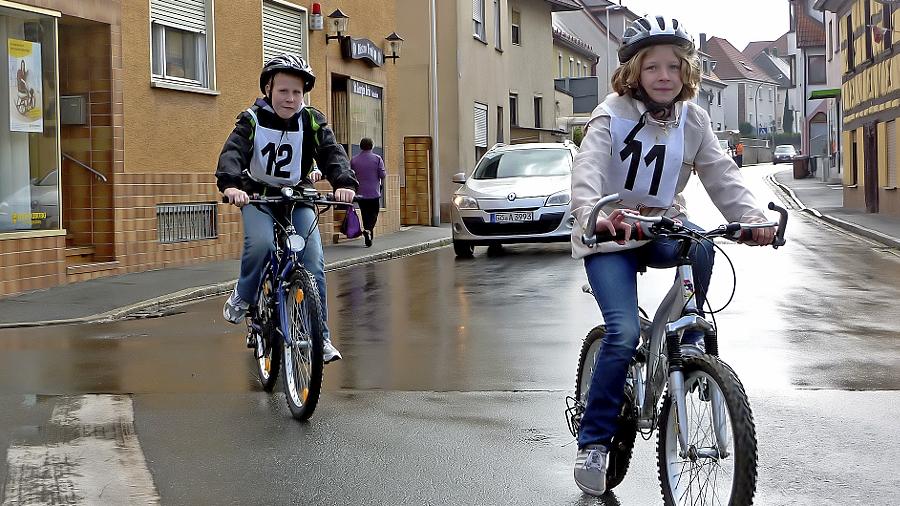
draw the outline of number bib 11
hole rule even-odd
[[[610,126],[612,145],[611,163],[605,181],[604,194],[618,193],[622,199],[622,205],[638,210],[645,207],[668,208],[673,204],[677,184],[683,164],[684,144],[684,130],[686,106],[683,106],[681,117],[678,128],[667,132],[661,127],[647,123],[642,119],[638,122],[612,115]]]
[[[301,176],[301,152],[303,139],[302,124],[300,131],[282,131],[261,126],[256,115],[252,109],[248,109],[255,122],[253,154],[250,164],[250,176],[257,181],[272,186],[295,186],[299,183]]]

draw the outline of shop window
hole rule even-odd
[[[200,88],[214,88],[212,71],[214,59],[207,41],[212,39],[212,25],[210,13],[212,8],[212,0],[151,0],[151,53],[153,80],[157,84],[165,83]]]
[[[56,21],[52,17],[0,7],[0,40],[7,56],[10,86],[4,89],[8,106],[3,108],[4,113],[0,120],[0,233],[6,232],[60,228],[60,189],[57,107],[59,93],[57,87],[57,44]]]

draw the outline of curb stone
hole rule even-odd
[[[0,324],[0,329],[105,322],[120,319],[143,312],[159,312],[208,298],[223,295],[233,290],[236,280],[228,281],[200,287],[193,287],[104,312],[88,316],[68,319],[38,321],[32,322],[17,322]],[[378,262],[426,252],[444,247],[452,243],[452,237],[446,237],[408,246],[399,247],[372,254],[326,263],[325,272],[341,269],[355,265]]]

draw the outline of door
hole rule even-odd
[[[864,135],[865,149],[864,156],[864,185],[866,212],[871,213],[878,213],[879,209],[878,202],[879,183],[878,178],[878,160],[877,131],[875,123],[865,126]]]

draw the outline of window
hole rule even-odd
[[[287,53],[292,53],[307,56],[305,34],[308,33],[306,15],[305,11],[288,7],[283,4],[276,3],[272,1],[266,1],[262,3],[263,21],[263,62],[265,63],[277,55]]]
[[[521,45],[521,28],[520,13],[514,10],[511,14],[511,35],[512,43],[516,45]]]
[[[542,128],[542,97],[538,96],[534,96],[534,128]]]
[[[721,123],[717,123],[717,131],[721,131],[722,129],[722,125]]]
[[[852,14],[848,14],[846,24],[847,41],[846,58],[846,72],[853,72],[855,68],[855,60],[854,45],[855,39],[853,36],[853,29]]]
[[[873,33],[872,28],[873,24],[871,10],[871,6],[869,1],[864,1],[864,19],[866,24],[865,27],[865,43],[866,59],[870,61],[873,57],[873,52],[872,39]]]
[[[559,79],[564,77],[563,72],[563,57],[561,53],[559,53],[558,56],[558,75]]]
[[[579,77],[583,74],[581,74],[581,70],[582,64],[580,60],[576,60],[575,73],[574,77]]]
[[[569,77],[574,77],[575,69],[574,64],[574,58],[570,57],[569,60]]]
[[[485,15],[485,0],[473,0],[473,36],[486,43],[485,27],[484,25]]]
[[[893,6],[884,2],[882,5],[883,13],[883,26],[885,30],[883,44],[885,48],[890,48],[892,44],[893,22]]]
[[[854,186],[858,185],[858,171],[859,167],[858,152],[858,136],[857,134],[858,130],[850,131],[852,139],[851,160],[851,170],[849,175],[850,185]]]
[[[501,17],[500,0],[493,0],[494,27],[495,39],[495,48],[502,51],[502,30]]]
[[[825,57],[822,55],[814,55],[808,57],[807,79],[809,84],[826,84],[826,68]]]
[[[504,137],[504,121],[503,106],[497,106],[497,119],[496,123],[497,127],[497,142],[501,143],[505,142]]]
[[[212,0],[151,0],[151,49],[152,71],[154,81],[210,89],[214,88],[213,79],[213,58],[207,41],[212,40],[212,26],[210,12],[212,8]]]
[[[476,163],[486,151],[487,147],[488,130],[487,105],[475,102],[474,105],[474,145],[476,149]]]
[[[721,106],[722,104],[722,94],[721,90],[717,92],[717,102],[718,106]]]
[[[705,59],[703,59],[702,64],[702,73],[705,74],[709,74],[709,60]]]
[[[897,141],[896,120],[888,121],[886,126],[887,142],[887,187],[897,188],[897,167],[898,163],[897,156]]]
[[[828,23],[827,36],[828,42],[827,49],[828,57],[828,61],[832,61],[835,43],[834,42],[833,21],[829,19]]]
[[[510,118],[510,122],[511,126],[519,126],[518,115],[518,95],[512,92],[509,97],[509,104],[510,112],[509,110]]]
[[[768,90],[768,94],[769,102],[772,102],[773,100],[773,91],[770,87]]]

